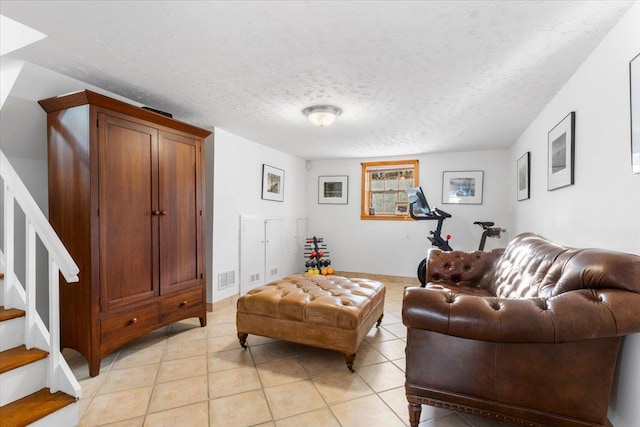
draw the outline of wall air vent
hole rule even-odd
[[[218,290],[220,290],[225,289],[234,285],[235,283],[235,271],[233,270],[231,271],[220,273],[218,275]]]

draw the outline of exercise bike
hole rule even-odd
[[[436,230],[430,232],[428,239],[433,246],[445,251],[454,251],[449,244],[450,235],[442,237],[441,232],[443,223],[447,218],[451,218],[451,214],[436,208],[431,209],[421,187],[417,187],[407,190],[410,203],[409,208],[409,215],[415,220],[437,220]],[[500,238],[502,232],[506,232],[506,229],[495,227],[495,222],[483,221],[477,221],[473,223],[480,226],[483,230],[478,250],[483,252],[487,237]],[[425,258],[420,263],[417,271],[417,275],[422,287],[426,286],[426,267],[427,259]]]

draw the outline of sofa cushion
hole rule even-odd
[[[555,284],[560,269],[559,265],[564,263],[571,256],[567,252],[567,248],[561,246],[530,233],[525,233],[515,237],[508,245],[504,253],[497,262],[493,273],[492,288],[494,295],[503,298],[529,298],[548,295]]]
[[[550,294],[557,295],[568,291],[580,289],[617,289],[640,293],[640,257],[623,257],[620,252],[598,249],[585,249],[581,250],[572,250],[573,254],[562,270]]]
[[[525,233],[515,237],[509,244],[502,256],[498,259],[491,278],[493,294],[501,298],[546,298],[558,295],[568,291],[582,289],[602,289],[606,288],[628,290],[635,292],[640,292],[637,278],[640,277],[640,265],[639,258],[621,257],[619,252],[597,249],[577,249],[564,247],[531,233]]]
[[[461,286],[469,289],[476,288],[479,294],[486,294],[488,289],[494,295],[493,289],[489,289],[492,282],[491,277],[497,261],[504,252],[503,248],[485,252],[481,251],[476,251],[468,253],[460,251],[444,252],[439,249],[433,248],[429,250],[427,258],[426,274],[429,282],[437,284],[445,283],[447,288],[453,284],[457,286]]]

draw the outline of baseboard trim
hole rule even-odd
[[[333,275],[340,276],[351,278],[362,278],[379,281],[383,283],[388,282],[402,283],[407,285],[411,285],[420,286],[419,280],[415,277],[397,276],[376,274],[357,272],[339,271],[335,271]]]
[[[232,306],[234,307],[236,306],[239,295],[233,295],[218,301],[212,303],[207,301],[206,305],[206,309],[208,312],[212,312],[217,309],[224,307]]]

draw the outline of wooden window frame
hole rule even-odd
[[[399,214],[396,212],[388,214],[388,213],[383,214],[377,213],[371,216],[369,210],[370,204],[370,189],[369,170],[377,168],[383,171],[386,169],[390,170],[397,169],[402,166],[407,166],[407,169],[413,168],[413,185],[410,187],[417,187],[419,184],[419,163],[417,159],[411,160],[398,160],[388,161],[366,162],[362,162],[361,179],[361,220],[380,220],[403,221],[412,220],[407,210],[406,214]]]

